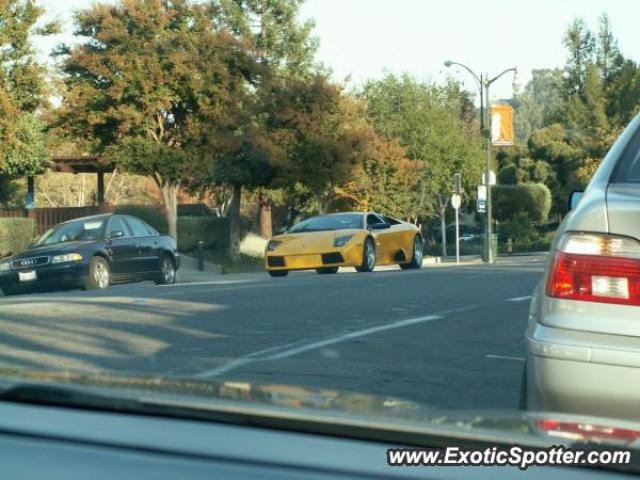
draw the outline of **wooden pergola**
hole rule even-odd
[[[103,158],[96,156],[56,156],[51,159],[49,165],[50,169],[55,172],[71,173],[75,174],[82,173],[89,173],[97,175],[97,185],[96,198],[98,206],[104,206],[104,173],[113,173],[114,167],[110,162]],[[35,189],[35,184],[34,177],[27,177],[28,193],[33,196]]]

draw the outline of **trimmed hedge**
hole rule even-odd
[[[5,256],[10,252],[13,254],[19,253],[27,249],[35,236],[36,228],[34,219],[26,218],[0,218],[0,256]]]
[[[114,213],[136,216],[150,225],[162,234],[168,234],[168,224],[165,215],[160,211],[153,207],[135,206],[123,206],[115,209]]]
[[[543,223],[547,219],[551,206],[551,194],[548,188],[544,184],[532,183],[527,184],[509,185],[496,185],[492,187],[493,204],[494,214],[495,218],[503,222],[511,220],[526,218],[531,222],[538,223]]]
[[[178,241],[178,250],[185,252],[194,251],[197,247],[197,241],[203,240],[205,250],[223,250],[227,248],[229,244],[230,223],[228,218],[210,217],[182,216],[177,219]]]

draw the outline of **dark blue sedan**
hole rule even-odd
[[[153,280],[158,284],[170,284],[175,282],[180,259],[174,238],[160,234],[153,228],[138,218],[128,215],[106,214],[77,219],[60,224],[46,232],[28,251],[0,260],[0,287],[6,295],[35,290],[68,287],[80,287],[92,290],[106,289],[110,284],[147,280]]]

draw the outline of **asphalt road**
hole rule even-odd
[[[531,292],[540,279],[546,258],[542,256],[501,259],[497,265],[430,266],[418,271],[389,270],[363,274],[347,272],[332,276],[298,272],[285,278],[271,278],[264,274],[225,275],[208,282],[158,287],[147,283],[113,287],[102,293],[75,291],[0,298],[0,367],[65,370],[94,373],[108,371],[131,375],[174,376],[292,384],[389,395],[447,408],[516,408],[524,354],[523,335]]]

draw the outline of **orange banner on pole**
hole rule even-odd
[[[513,108],[509,105],[493,105],[490,110],[491,116],[491,140],[493,145],[500,146],[506,146],[513,145],[514,141],[514,132],[513,121],[514,115]]]

